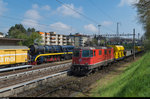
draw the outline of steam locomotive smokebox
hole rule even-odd
[[[30,54],[33,55],[40,54],[38,53],[44,54],[45,52],[45,47],[44,46],[36,45],[33,45],[29,46],[30,50]]]

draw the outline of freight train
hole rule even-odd
[[[29,48],[25,46],[0,46],[0,66],[14,66],[19,65],[17,66],[28,64],[33,65],[40,64],[48,62],[52,62],[57,61],[71,59],[72,57],[74,46],[68,45],[63,46],[59,45],[49,45],[51,46],[45,45],[46,46],[38,45],[34,44],[34,45],[29,46]],[[124,48],[123,46],[115,45],[110,45],[109,48],[111,48],[112,47],[114,51],[111,53],[114,53],[112,57],[113,57],[117,60],[122,59],[122,58],[127,55],[122,54],[125,53]],[[138,51],[142,51],[143,48],[141,46],[137,46],[134,48]],[[73,65],[76,58],[74,55],[79,51],[74,51],[73,60]],[[109,47],[102,47],[106,49]],[[103,50],[101,53],[103,54]],[[107,53],[106,50],[105,53]],[[82,53],[77,53],[80,54]],[[78,57],[77,60],[79,59]],[[106,58],[106,55],[105,56]]]
[[[51,46],[45,45],[46,46],[36,45],[37,44],[29,46],[29,48],[25,46],[0,46],[0,66],[6,66],[21,65],[30,64],[32,65],[41,64],[45,62],[50,62],[64,60],[71,59],[72,57],[72,53],[74,46],[66,45],[67,46],[55,45],[49,45]]]
[[[97,69],[99,69],[103,66],[105,66],[112,63],[112,62],[116,62],[123,59],[128,56],[130,55],[126,55],[130,53],[125,52],[124,47],[120,45],[109,45],[106,47],[84,47],[74,48],[73,52],[72,63],[70,74],[77,75],[86,75]],[[142,51],[143,50],[142,47],[138,46],[139,47],[135,47],[135,52],[138,53]],[[131,56],[132,52],[132,50],[130,54]]]

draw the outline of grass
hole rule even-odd
[[[96,88],[94,92],[91,96],[94,97],[150,97],[150,52],[148,53],[146,53],[142,58],[137,61],[133,63],[118,77],[113,79],[113,82],[109,84],[104,85],[106,86]]]

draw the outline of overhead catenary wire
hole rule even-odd
[[[75,12],[84,17],[88,20],[94,22],[96,24],[98,24],[98,22],[87,16],[81,13],[70,7],[66,5],[64,5],[64,3],[58,0],[55,1],[57,1],[63,5],[71,9]],[[25,19],[23,18],[11,17],[12,16],[1,15],[0,17],[1,17],[12,20],[18,20],[16,21],[20,20],[21,20],[21,21]],[[44,26],[48,27],[51,25],[47,24],[44,24],[39,22],[29,21],[31,20],[26,20],[27,23],[31,23],[38,24],[38,26]],[[105,28],[108,30],[112,31],[112,30],[103,26]]]
[[[72,10],[78,14],[82,16],[87,18],[89,20],[93,21],[93,22],[98,24],[96,21],[90,18],[79,12],[72,8],[68,6],[62,2],[58,0],[59,1],[55,0],[64,6]],[[36,0],[35,1],[33,0],[28,0],[32,2],[40,5],[40,3]]]
[[[95,3],[91,0],[88,0],[88,1],[92,6],[93,4],[94,9],[95,7],[96,9],[100,14],[101,12],[103,16],[104,15],[108,18],[116,23],[117,23],[112,16],[108,14],[99,7],[97,7]],[[105,28],[106,28],[106,27],[105,26]],[[107,27],[107,29],[108,29],[108,28]],[[113,30],[113,32],[114,32],[114,31]]]
[[[102,10],[100,7],[98,8],[95,3],[91,0],[88,0],[89,3],[90,1],[91,6],[92,4],[94,8],[95,7],[99,13],[101,13],[107,17],[111,20],[113,20],[112,16],[111,16]]]
[[[1,15],[0,16],[1,17],[13,20],[23,20],[23,18],[18,18],[9,16]],[[39,25],[46,26],[50,26],[46,24],[42,24],[38,22],[34,22],[29,20],[26,20],[26,22],[35,23]]]
[[[97,24],[98,24],[96,21],[85,15],[81,13],[70,7],[62,2],[58,0],[55,0],[64,6],[72,10],[80,15],[93,22]]]
[[[96,24],[97,25],[99,25],[99,23],[93,19],[87,16],[80,12],[79,12],[72,8],[62,2],[63,1],[56,0],[57,2],[70,9],[82,16],[86,18],[88,20]],[[103,25],[104,28],[112,32],[115,32],[109,28],[108,28],[104,26]]]

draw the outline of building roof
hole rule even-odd
[[[99,49],[104,49],[113,48],[111,47],[100,46],[98,47],[77,47],[73,49],[78,50],[86,50]]]
[[[16,41],[23,41],[25,39],[20,39],[12,38],[8,38],[0,37],[0,40],[6,40],[13,41],[11,40]]]
[[[0,31],[0,35],[3,35],[2,31],[1,33]]]
[[[39,32],[39,34],[46,34],[43,32]]]
[[[24,46],[14,46],[10,45],[12,46],[0,46],[0,50],[5,49],[30,49],[28,47]]]

